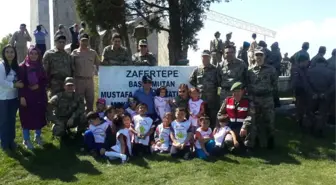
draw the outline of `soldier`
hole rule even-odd
[[[300,55],[304,55],[308,56],[310,62],[310,57],[308,52],[307,52],[309,48],[309,42],[304,42],[302,45],[302,49],[294,54],[290,59],[290,61],[292,65],[293,68],[297,63],[297,61]]]
[[[274,92],[277,92],[277,86],[278,78],[274,67],[265,64],[264,59],[264,55],[262,47],[257,47],[255,51],[255,59],[257,65],[249,69],[247,79],[248,91],[249,99],[254,102],[256,112],[255,117],[255,123],[259,140],[260,147],[265,148],[263,147],[273,148],[274,144],[274,121],[275,117],[274,110],[274,105],[273,96]]]
[[[332,70],[335,71],[336,59],[336,49],[333,49],[332,53],[331,56],[332,54],[331,59],[330,57],[327,61],[328,63],[328,67]]]
[[[129,65],[131,64],[131,60],[127,50],[125,47],[121,46],[121,35],[117,33],[114,33],[112,37],[112,42],[113,44],[106,47],[104,49],[102,53],[102,65],[115,66],[122,66]]]
[[[55,40],[55,46],[57,46],[53,49],[48,50],[44,55],[42,60],[46,73],[48,77],[48,86],[50,91],[49,93],[49,97],[51,97],[58,93],[63,91],[64,81],[66,77],[72,76],[72,70],[71,65],[72,61],[71,57],[64,49],[66,41],[66,37],[63,35],[56,35]]]
[[[248,98],[244,98],[245,91],[242,82],[235,82],[232,86],[230,90],[232,91],[232,96],[227,97],[223,103],[218,113],[218,117],[225,116],[229,116],[229,122],[228,126],[233,130],[238,137],[238,141],[243,144],[246,148],[249,152],[254,146],[254,141],[256,132],[254,124],[254,117],[255,111],[253,103],[248,100]]]
[[[26,27],[26,24],[21,24],[20,26],[20,30],[15,32],[12,37],[10,43],[12,46],[16,48],[17,54],[17,60],[19,63],[23,62],[27,54],[27,42],[29,42],[32,40],[30,35]]]
[[[297,59],[298,65],[292,68],[292,78],[291,85],[295,95],[296,105],[296,117],[298,125],[302,126],[304,116],[306,115],[307,111],[307,102],[309,102],[309,86],[307,82],[307,73],[309,61],[308,60],[308,56],[304,55],[302,55]]]
[[[291,65],[290,60],[288,56],[288,53],[285,53],[280,65],[281,65],[280,69],[281,73],[281,76],[289,76],[290,66]]]
[[[142,22],[140,22],[139,25],[134,28],[134,31],[133,36],[136,40],[136,44],[139,43],[140,40],[143,39],[147,40],[148,35],[148,31],[146,27],[144,26]]]
[[[329,123],[335,125],[335,91],[331,97],[331,99],[329,115]],[[333,49],[332,53],[332,57],[327,60],[328,64],[328,67],[334,74],[335,77],[335,73],[336,57],[336,49]]]
[[[231,45],[227,45],[225,49],[224,50],[224,54],[226,59],[218,66],[218,82],[221,88],[220,97],[220,104],[222,104],[226,97],[230,95],[230,89],[233,84],[234,83],[238,81],[242,82],[245,86],[246,85],[246,81],[247,67],[242,60],[236,58],[235,55],[235,46]]]
[[[262,48],[264,55],[264,60],[265,64],[271,65],[269,64],[273,63],[271,61],[271,52],[267,47],[267,45],[265,41],[259,41],[258,46]]]
[[[324,46],[320,46],[319,50],[318,51],[317,55],[314,56],[311,60],[310,66],[314,66],[315,65],[317,60],[320,58],[323,58],[326,62],[326,59],[324,57],[326,53],[326,47]]]
[[[307,74],[307,79],[310,86],[311,91],[309,91],[310,95],[311,95],[309,109],[309,121],[305,122],[306,124],[306,128],[310,128],[312,132],[318,136],[322,136],[324,131],[328,114],[329,103],[332,99],[335,91],[335,81],[334,72],[328,69],[327,61],[322,57],[318,57],[316,61],[315,65],[309,68]]]
[[[245,41],[244,40],[243,46],[238,53],[238,57],[236,57],[244,61],[245,65],[248,66],[249,66],[248,59],[248,50],[250,46],[250,43],[249,43]]]
[[[80,44],[79,49],[75,49],[71,54],[72,58],[72,69],[74,72],[75,81],[76,85],[76,92],[80,95],[85,97],[86,107],[87,112],[93,111],[94,97],[94,82],[93,78],[95,73],[99,67],[100,61],[97,54],[95,50],[88,48],[89,44],[89,34],[83,33],[80,37]]]
[[[148,51],[147,42],[145,39],[143,39],[139,41],[139,52],[135,53],[132,57],[133,65],[140,66],[155,66],[157,65],[157,61],[153,54],[152,53]]]
[[[210,42],[210,49],[212,56],[212,64],[216,66],[221,62],[223,53],[223,43],[221,39],[220,38],[220,32],[217,31],[214,36],[215,36],[215,39]]]
[[[210,51],[208,50],[204,50],[202,54],[202,61],[203,65],[195,69],[192,74],[189,81],[191,85],[192,85],[200,89],[201,93],[201,97],[206,103],[207,107],[206,112],[207,110],[207,114],[210,118],[211,122],[211,126],[214,127],[216,123],[217,113],[219,106],[218,88],[219,84],[217,80],[217,72],[218,72],[216,67],[210,63],[211,56],[210,55]]]
[[[254,66],[255,64],[254,55],[254,51],[255,49],[258,45],[256,41],[256,39],[257,35],[254,33],[253,32],[252,37],[253,39],[248,50],[248,58],[249,58],[248,60],[249,66]]]
[[[280,76],[280,69],[282,57],[278,43],[279,42],[274,42],[271,46],[271,51],[269,57],[268,63],[266,64],[273,66],[276,70],[278,77]],[[278,92],[275,92],[274,97],[274,101],[275,107],[280,107],[280,100],[278,94]]]
[[[67,132],[69,132],[70,128],[77,128],[77,134],[82,134],[84,130],[85,132],[86,126],[85,112],[84,99],[79,95],[75,94],[74,78],[68,76],[64,82],[64,87],[65,91],[59,93],[52,97],[49,101],[48,111],[49,119],[53,124],[52,129],[53,136],[57,136],[61,137],[66,135]]]

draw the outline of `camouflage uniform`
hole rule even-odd
[[[241,124],[241,122],[234,122],[230,121],[229,124],[230,128],[235,132],[238,141],[243,142],[246,147],[253,148],[256,134],[256,129],[254,123],[255,110],[254,105],[251,101],[249,101],[248,114],[246,118],[244,120],[242,126],[238,128],[239,127],[232,126],[236,124]],[[228,97],[227,97],[221,106],[219,111],[218,112],[217,116],[219,117],[227,115],[227,100],[228,98],[232,98],[232,96]],[[232,91],[243,88],[243,85],[239,82],[235,82],[232,86],[230,90]],[[241,138],[239,134],[241,129],[245,129],[247,133],[246,137],[242,138]],[[240,102],[236,102],[236,99],[235,101],[235,110],[238,107]],[[241,101],[242,100],[246,99],[246,97],[242,97]]]
[[[238,81],[242,82],[245,86],[246,85],[246,81],[247,67],[242,60],[236,58],[233,62],[229,63],[226,60],[219,65],[218,74],[218,82],[221,88],[220,99],[220,104],[222,104],[226,97],[231,95],[230,89],[233,84],[234,83]]]
[[[112,46],[114,45],[110,45],[106,47],[105,47],[102,53],[102,57],[103,59],[102,65],[107,65],[122,66],[129,65],[131,64],[131,60],[127,50],[125,47],[120,46],[120,48],[116,49]]]
[[[215,35],[216,37],[219,34],[218,38],[216,38],[210,42],[210,49],[212,56],[212,64],[216,66],[221,62],[223,54],[223,43],[221,39],[219,39],[220,33],[218,32],[216,32]]]
[[[273,93],[277,91],[277,85],[278,79],[275,68],[266,64],[262,64],[264,65],[252,67],[248,72],[247,79],[248,94],[250,99],[254,102],[256,111],[255,116],[255,122],[257,130],[257,134],[259,138],[260,147],[265,147],[269,144],[271,139],[273,143],[274,127],[274,121],[275,117],[274,108]]]
[[[53,124],[53,136],[64,136],[66,132],[69,128],[73,128],[77,127],[77,132],[82,133],[86,128],[85,107],[84,102],[84,98],[74,93],[69,94],[66,92],[61,92],[53,96],[49,101],[49,109],[48,111],[49,119]],[[72,125],[67,125],[67,123],[70,118],[74,120]]]
[[[149,52],[142,56],[140,52],[135,53],[132,57],[133,65],[140,66],[155,66],[157,65],[157,61],[153,54]]]
[[[65,78],[73,75],[71,64],[72,64],[72,60],[70,55],[67,52],[59,50],[56,48],[46,51],[43,57],[43,65],[47,74],[49,82],[48,87],[50,88],[49,97],[49,98],[60,92],[64,91],[64,86],[63,88]]]
[[[217,114],[219,107],[218,87],[219,85],[217,77],[218,70],[217,69],[214,65],[210,64],[208,65],[210,66],[200,66],[194,70],[189,80],[190,84],[200,89],[201,95],[201,99],[205,101],[207,106],[207,114],[210,118],[211,122],[211,126],[214,127],[216,123]]]

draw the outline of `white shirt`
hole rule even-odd
[[[109,123],[107,122],[105,122],[100,124],[95,126],[95,125],[90,124],[89,129],[89,130],[93,133],[94,137],[96,143],[103,143],[105,142],[106,134],[106,130],[109,126]]]
[[[170,106],[168,102],[168,98],[164,97],[156,96],[154,98],[155,109],[158,115],[161,119],[162,120],[163,120],[164,115],[166,112],[170,112],[171,110]]]
[[[199,128],[197,127],[199,127],[198,118],[195,116],[198,115],[201,110],[201,107],[203,103],[203,101],[204,100],[200,99],[196,101],[193,101],[191,98],[188,102],[190,111],[190,113],[193,115],[189,117],[190,122],[191,120],[192,126]]]
[[[144,135],[149,132],[152,127],[153,120],[149,117],[143,117],[139,115],[135,115],[137,116],[134,116],[134,127],[136,131],[142,135]],[[148,146],[149,144],[149,136],[146,136],[145,139],[140,139],[136,136],[135,135],[134,139],[136,143],[139,143]]]
[[[112,128],[113,122],[112,120],[108,120],[110,119],[106,116],[105,115],[104,119]]]
[[[14,80],[16,80],[16,73],[11,68],[9,73],[6,77],[6,72],[5,68],[4,63],[2,60],[0,63],[0,100],[9,100],[14,99],[18,97],[18,91],[14,86]]]
[[[122,135],[126,137],[126,143],[125,143],[128,149],[130,155],[132,155],[131,139],[129,138],[131,137],[129,133],[130,133],[129,129],[124,128],[124,129],[119,130],[116,135],[116,145],[112,146],[111,148],[116,152],[121,153],[121,144],[118,138],[121,134]]]
[[[210,128],[209,127],[207,131],[203,131],[201,127],[197,129],[196,132],[199,132],[203,139],[204,138],[210,138],[210,137],[212,133],[212,129]],[[197,149],[201,149],[201,145],[198,139],[197,138],[195,146]]]
[[[179,122],[176,120],[171,123],[171,128],[174,133],[175,139],[176,137],[177,142],[181,144],[184,143],[188,136],[188,130],[189,130],[191,126],[191,122],[188,120],[187,120],[183,122]],[[188,145],[189,147],[190,143],[188,140],[186,143],[187,147]]]
[[[214,135],[214,139],[216,144],[216,146],[222,146],[223,140],[224,142],[225,136],[232,130],[227,126],[223,126],[225,127],[221,127],[217,129],[216,128],[216,133],[212,134]]]

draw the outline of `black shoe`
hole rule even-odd
[[[267,144],[267,148],[271,150],[274,149],[274,137],[272,136],[270,137],[269,138]]]

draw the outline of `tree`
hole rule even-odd
[[[125,2],[124,0],[75,0],[76,8],[78,13],[82,20],[86,22],[91,35],[98,36],[96,28],[99,26],[103,29],[110,30],[114,28],[122,35],[124,42],[125,40],[126,47],[130,48],[129,43],[126,24],[126,20],[125,15],[126,15]]]
[[[3,48],[10,43],[10,42],[12,35],[13,34],[9,34],[7,35],[1,39],[0,46],[0,52],[2,52]],[[0,57],[2,57],[1,54]]]
[[[215,2],[219,2],[222,0],[135,0],[128,2],[127,7],[128,8],[146,21],[150,28],[154,29],[158,31],[167,31],[169,34],[169,45],[168,43],[170,65],[174,65],[180,59],[186,58],[185,57],[187,49],[190,47],[196,50],[197,49],[197,32],[204,26],[203,22],[204,20],[203,18],[207,10],[209,10],[210,4]],[[169,23],[169,27],[162,25],[162,19],[166,19]],[[224,2],[228,2],[227,0]]]

